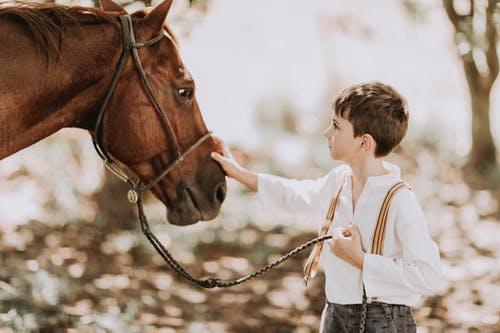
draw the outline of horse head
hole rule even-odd
[[[155,106],[131,57],[127,59],[120,77],[103,115],[100,131],[103,145],[110,154],[138,177],[143,184],[151,183],[179,158],[179,151],[187,151],[208,133],[195,96],[195,82],[181,60],[176,42],[165,22],[172,0],[165,0],[150,12],[140,11],[131,15],[136,42],[148,41],[163,33],[163,38],[151,45],[138,49],[138,55],[147,81],[159,107]],[[217,216],[226,193],[225,175],[219,165],[210,158],[210,153],[215,150],[220,150],[217,141],[209,136],[188,154],[151,188],[152,193],[167,206],[167,219],[171,224],[182,225],[192,224],[202,220],[210,220]],[[122,7],[110,0],[100,0],[103,11],[125,13]]]

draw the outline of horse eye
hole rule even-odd
[[[182,97],[187,99],[191,99],[193,96],[193,89],[187,88],[181,88],[179,89],[178,90],[178,94]]]

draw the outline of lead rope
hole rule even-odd
[[[144,212],[141,192],[136,192],[139,193],[137,203],[139,214],[139,219],[142,232],[171,269],[176,273],[188,281],[198,286],[210,289],[215,287],[222,288],[226,288],[238,285],[261,275],[267,271],[279,265],[293,256],[315,244],[333,238],[329,235],[315,238],[301,245],[290,251],[278,259],[251,274],[246,275],[237,279],[227,281],[223,281],[215,277],[211,277],[204,279],[200,279],[195,277],[180,265],[169,252],[159,241],[153,233],[151,232],[150,227]]]
[[[360,323],[360,333],[364,333],[365,331],[366,320],[367,314],[367,298],[365,288],[363,284],[363,290],[362,303],[361,310],[362,310],[361,314]]]

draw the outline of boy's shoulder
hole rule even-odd
[[[326,176],[328,178],[335,183],[338,183],[344,181],[347,176],[350,175],[351,171],[350,167],[346,164],[341,164],[331,169]]]
[[[416,218],[425,219],[421,205],[416,195],[410,186],[407,183],[406,186],[397,192],[392,199],[390,205],[390,209],[397,211],[396,216],[397,220],[403,220],[412,223],[413,219]]]
[[[331,169],[323,178],[324,179],[326,184],[330,184],[327,186],[333,189],[337,188],[340,184],[344,182],[346,178],[350,175],[351,171],[350,167],[346,164],[341,164]]]
[[[331,169],[329,173],[330,175],[334,175],[337,177],[344,177],[350,174],[351,173],[351,169],[349,165],[343,163]]]
[[[398,192],[395,196],[395,198],[399,198],[399,201],[403,203],[403,205],[408,204],[418,204],[418,200],[417,197],[409,184],[405,183],[406,186],[399,191]]]

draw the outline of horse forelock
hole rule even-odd
[[[45,49],[47,56],[59,55],[60,47],[60,42],[71,27],[76,33],[84,24],[99,24],[103,22],[108,22],[118,26],[119,24],[115,17],[107,13],[96,8],[76,7],[71,7],[55,4],[33,3],[27,3],[14,1],[0,4],[0,19],[3,17],[10,17],[19,20],[27,26],[37,47],[41,47]]]

